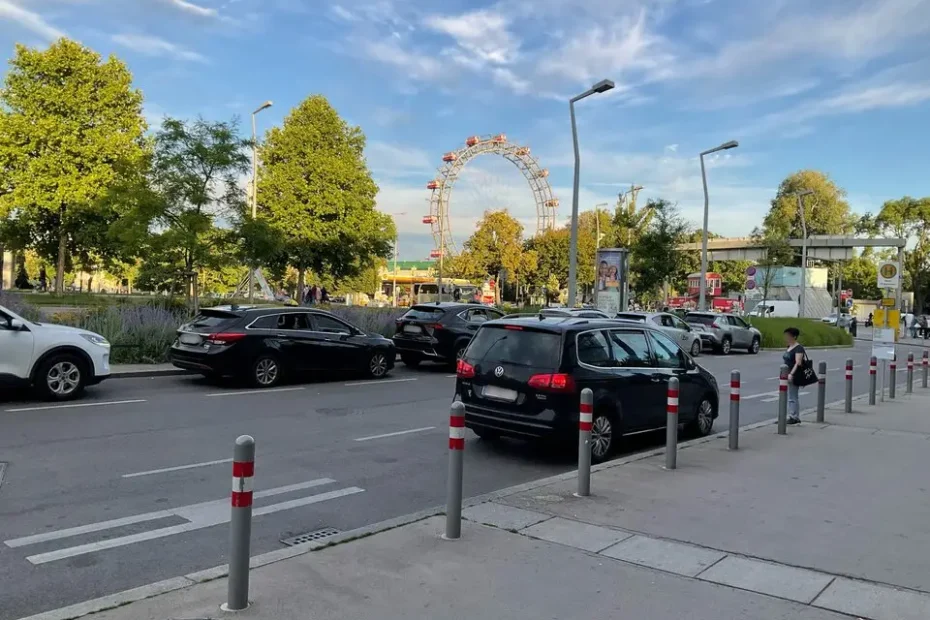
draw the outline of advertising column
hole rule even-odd
[[[627,249],[598,249],[596,255],[594,288],[595,292],[595,306],[600,310],[611,316],[628,309],[629,291],[627,273]]]

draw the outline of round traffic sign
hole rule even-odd
[[[757,272],[757,271],[756,267],[752,266],[751,266],[746,269],[746,275],[750,277],[754,276]]]
[[[749,290],[753,290],[756,286],[756,282],[753,280],[748,280],[746,284],[746,288]]]

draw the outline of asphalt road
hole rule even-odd
[[[9,620],[226,563],[232,445],[238,434],[253,434],[257,443],[252,555],[281,548],[283,539],[323,528],[347,530],[443,503],[445,495],[448,411],[455,379],[447,369],[425,365],[414,372],[401,367],[382,381],[328,381],[259,392],[230,385],[213,385],[193,377],[112,380],[89,390],[84,400],[61,407],[14,397],[0,402],[0,463],[7,463],[0,490],[0,620]],[[574,455],[518,442],[486,443],[469,434],[466,445],[465,494],[471,496],[574,469]],[[763,352],[758,355],[702,356],[698,361],[719,378],[724,405],[714,430],[727,429],[726,387],[733,367],[742,371],[741,425],[775,417],[780,352]],[[828,363],[828,402],[843,398],[843,368],[846,357],[855,358],[855,394],[865,393],[870,343],[858,342],[855,349],[813,351],[814,361]],[[650,448],[662,442],[662,433],[637,439],[630,449]],[[802,399],[802,407],[814,406],[816,385]]]

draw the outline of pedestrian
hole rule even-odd
[[[800,334],[799,328],[790,327],[784,330],[784,335],[786,350],[783,355],[783,362],[789,368],[788,381],[787,424],[800,424],[799,387],[794,381],[795,373],[801,369],[806,357],[806,349],[797,341]]]
[[[318,287],[316,283],[314,283],[310,290],[309,301],[309,305],[313,305],[317,303],[318,297]]]
[[[850,324],[849,326],[850,332],[853,337],[857,337],[857,330],[858,320],[854,315],[850,320]]]
[[[325,287],[321,287],[319,294],[319,302],[323,304],[329,303],[330,300],[328,291]]]

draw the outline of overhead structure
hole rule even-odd
[[[464,147],[444,154],[442,167],[438,168],[436,177],[425,185],[431,191],[429,215],[423,217],[423,223],[430,225],[436,249],[431,257],[455,254],[456,250],[452,237],[449,213],[449,205],[453,187],[465,165],[477,156],[489,154],[500,155],[518,167],[528,182],[536,204],[537,220],[537,234],[553,228],[556,221],[556,211],[560,203],[553,195],[548,179],[549,171],[541,167],[537,159],[531,155],[530,147],[509,143],[505,134],[483,136],[472,136],[466,139]]]

